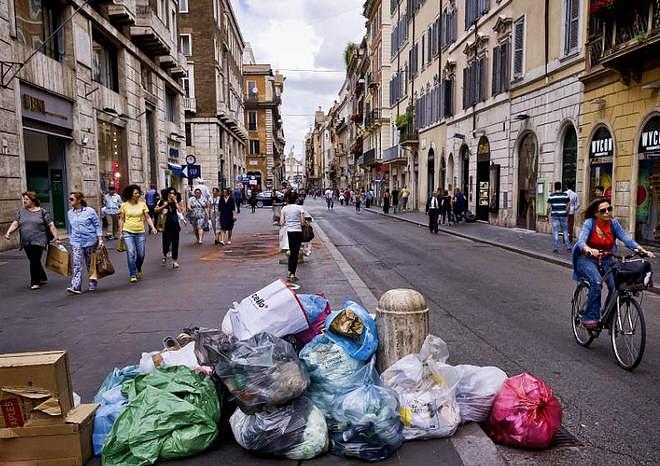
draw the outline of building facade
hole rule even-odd
[[[188,153],[194,155],[201,168],[201,175],[211,186],[232,187],[236,181],[246,170],[247,132],[244,121],[243,84],[242,66],[245,43],[229,0],[185,0],[179,4],[179,42],[182,52],[187,58],[186,75],[183,80],[185,95],[184,103],[186,120],[185,125],[185,139]]]
[[[68,191],[82,191],[92,207],[100,208],[101,194],[111,186],[119,190],[130,184],[181,187],[181,179],[168,168],[168,162],[179,162],[185,159],[183,93],[180,79],[184,74],[185,59],[178,51],[177,0],[149,1],[145,0],[96,2],[91,6],[82,1],[53,2],[42,0],[28,2],[11,0],[0,4],[0,18],[5,26],[0,34],[2,45],[0,55],[5,70],[0,85],[2,119],[0,165],[0,229],[6,229],[21,205],[20,193],[26,190],[36,190],[44,207],[51,212],[58,228],[65,229]],[[16,240],[7,243],[3,237],[0,241],[0,250],[16,246]]]

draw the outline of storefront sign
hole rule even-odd
[[[21,105],[23,113],[23,117],[41,122],[68,129],[73,129],[73,105],[68,101],[59,97],[28,85],[21,84]]]
[[[660,156],[660,117],[656,116],[647,122],[642,132],[639,145],[639,153],[649,156],[653,156],[657,157]]]
[[[598,157],[613,156],[613,139],[608,129],[604,127],[602,127],[597,130],[592,139],[590,145],[589,154],[591,158]]]
[[[490,158],[490,147],[489,142],[487,137],[483,136],[482,136],[479,141],[477,149],[477,156],[486,157]]]

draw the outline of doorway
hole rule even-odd
[[[476,185],[477,193],[476,216],[478,220],[489,221],[489,215],[490,203],[489,199],[490,193],[490,150],[489,141],[486,136],[482,136],[479,141],[477,151],[477,183]]]
[[[150,175],[150,185],[158,186],[158,155],[156,146],[155,127],[155,123],[154,112],[148,108],[145,113],[147,132],[147,142],[149,153]]]
[[[518,151],[518,194],[517,227],[532,230],[536,230],[536,187],[537,179],[538,149],[536,137],[533,133],[528,133],[523,138],[520,143]]]
[[[573,125],[569,125],[565,132],[562,153],[562,184],[564,189],[576,190],[577,153],[577,134]]]
[[[461,188],[464,195],[466,199],[468,199],[469,193],[469,154],[469,148],[465,144],[461,149],[460,157],[461,165]]]
[[[447,179],[448,177],[447,186],[447,190],[453,195],[453,190],[456,184],[454,165],[454,161],[453,154],[450,153],[448,158],[447,171]]]
[[[427,199],[432,195],[431,194],[435,189],[435,163],[434,150],[430,149],[428,153],[427,164]]]

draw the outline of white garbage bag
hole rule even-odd
[[[507,374],[499,368],[490,366],[486,367],[481,367],[470,365],[459,365],[455,367],[460,372],[460,378],[458,383],[456,396],[460,411],[462,421],[467,422],[471,421],[478,422],[482,422],[488,419],[495,398],[507,378]]]
[[[146,373],[153,371],[155,367],[167,367],[183,365],[193,370],[197,370],[210,376],[211,370],[207,367],[200,366],[195,353],[195,342],[191,342],[178,350],[169,350],[146,353],[142,353],[139,365],[139,372]]]

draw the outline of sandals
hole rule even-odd
[[[295,275],[291,274],[290,273],[286,281],[294,283],[298,281],[299,279]]]
[[[597,330],[600,322],[597,320],[583,320],[581,323],[583,327],[589,330]]]

